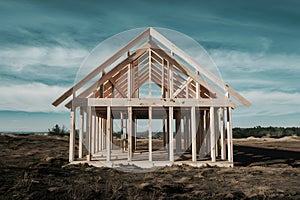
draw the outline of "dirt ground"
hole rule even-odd
[[[68,137],[62,137],[39,135],[0,135],[0,199],[184,199],[300,199],[300,138],[294,138],[271,139],[265,138],[259,139],[251,138],[234,140],[234,150],[235,168],[196,168],[185,166],[164,167],[151,172],[139,173],[128,173],[109,168],[97,168],[86,165],[68,165]]]

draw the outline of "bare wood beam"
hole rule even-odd
[[[174,95],[175,98],[181,91],[185,89],[188,84],[192,81],[194,80],[190,77],[188,77],[188,79],[180,86],[182,87],[178,87],[180,88],[176,90],[173,95]]]

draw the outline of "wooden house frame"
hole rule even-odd
[[[72,98],[65,106],[70,109],[70,130],[69,161],[83,160],[85,156],[88,162],[99,160],[108,165],[119,162],[135,163],[134,148],[136,140],[136,119],[148,119],[149,128],[147,142],[148,147],[147,158],[143,161],[154,166],[160,162],[173,164],[178,160],[174,155],[190,152],[191,156],[189,163],[198,164],[204,163],[199,158],[201,146],[207,145],[210,158],[208,162],[218,165],[218,163],[226,163],[226,166],[233,166],[232,121],[232,109],[238,106],[231,100],[231,96],[247,107],[251,104],[233,89],[183,51],[157,31],[150,27],[144,31],[78,82],[52,103],[56,107],[69,98]],[[168,156],[164,159],[154,159],[154,154],[152,146],[152,131],[153,119],[163,120],[163,137],[164,152]],[[125,129],[122,138],[122,151],[113,149],[113,120],[121,120],[121,133]],[[76,119],[79,112],[79,132],[78,153],[75,152],[75,145]],[[160,96],[152,99],[152,90],[153,84],[160,88]],[[148,97],[141,97],[140,90],[145,83],[148,88]],[[83,155],[83,145],[84,141],[88,151],[87,155]],[[204,141],[205,134],[209,136],[209,140]],[[91,81],[97,79],[93,83],[88,85]],[[123,155],[123,160],[117,158]]]

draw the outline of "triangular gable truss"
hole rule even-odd
[[[93,71],[67,91],[52,104],[57,106],[73,94],[77,98],[97,98],[101,97],[106,98],[128,98],[128,86],[127,82],[129,65],[132,65],[133,87],[135,93],[146,81],[151,81],[167,92],[171,90],[173,95],[168,98],[195,98],[197,94],[197,86],[199,89],[201,98],[211,98],[228,99],[225,95],[209,83],[204,80],[202,76],[206,77],[239,101],[247,107],[251,104],[235,91],[213,74],[196,62],[184,52],[152,28],[148,28],[124,47],[117,52],[105,62],[93,70]],[[199,75],[181,63],[169,52],[154,42],[152,37],[197,70]],[[76,96],[75,93],[88,82],[102,72],[101,77],[89,87]],[[108,67],[127,52],[128,56],[108,72],[104,71]],[[129,55],[131,49],[137,45],[148,36],[150,40]],[[168,80],[172,75],[173,84],[171,89]],[[171,65],[174,69],[170,75],[168,70]],[[69,108],[71,107],[71,100],[66,106]],[[232,102],[233,107],[238,106]]]

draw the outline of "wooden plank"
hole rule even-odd
[[[106,161],[110,161],[111,159],[111,108],[109,105],[107,108],[107,118],[106,133],[106,149],[107,153],[106,157]]]
[[[122,97],[122,98],[126,98],[126,95],[125,95],[123,90],[116,84],[117,83],[113,81],[115,80],[111,79],[109,80],[114,87],[119,93]]]
[[[221,142],[220,146],[221,144],[221,159],[224,160],[226,159],[226,152],[225,137],[225,130],[224,115],[224,108],[220,108],[219,110],[220,114],[220,126]]]
[[[192,138],[191,136],[192,142],[192,161],[195,162],[197,161],[196,142],[196,114],[195,106],[192,106],[191,111],[191,126]]]
[[[233,162],[233,150],[232,133],[232,114],[231,107],[228,107],[227,110],[227,133],[228,149],[228,160],[229,162]]]
[[[95,152],[95,116],[93,113],[91,119],[92,120],[91,125],[91,154],[93,155]]]
[[[86,135],[87,141],[87,151],[88,149],[87,161],[91,161],[91,127],[92,129],[91,122],[91,107],[87,107],[87,121],[86,126],[87,124],[86,130],[87,128],[86,132],[87,136]]]
[[[200,107],[208,107],[212,106],[223,107],[232,106],[231,102],[218,99],[195,99],[177,98],[173,99],[143,98],[133,98],[129,99],[117,98],[107,99],[109,98],[90,98],[88,99],[87,100],[87,104],[84,106],[121,106],[119,107],[126,106],[140,107],[157,106],[164,106],[185,107],[189,107],[192,105]],[[77,102],[81,103],[81,101],[85,101],[84,98],[82,99],[75,99],[74,104],[75,105],[77,105]]]
[[[103,149],[102,147],[104,146],[102,146],[103,140],[102,136],[103,138],[102,126],[102,117],[99,116],[99,123],[98,121],[99,128],[98,126],[99,134],[99,149],[100,153]]]
[[[84,124],[84,112],[82,108],[80,106],[80,118],[79,127],[80,125],[79,130],[79,134],[78,149],[78,158],[80,158],[80,160],[83,156],[83,140]]]
[[[176,153],[178,154],[182,151],[181,146],[181,112],[180,110],[176,110],[175,115],[175,125],[176,129],[175,127],[176,135],[175,137],[176,141]]]
[[[128,161],[131,161],[132,159],[132,107],[128,107],[128,127],[127,125],[128,129],[128,149],[127,147],[128,151]]]
[[[174,162],[174,151],[173,136],[173,107],[169,107],[169,160],[170,162]]]
[[[152,161],[152,107],[149,107],[149,112],[148,110],[149,118],[148,124],[149,130],[148,129],[149,136],[149,161]]]
[[[175,98],[181,91],[185,89],[188,84],[193,80],[191,77],[188,77],[187,81],[186,79],[185,82],[179,87],[180,88],[176,90],[173,95],[174,95]]]
[[[75,118],[76,116],[74,108],[73,107],[70,113],[70,130],[69,147],[69,162],[70,162],[74,161],[75,157],[75,129],[76,131],[75,126]]]
[[[239,101],[248,108],[252,104],[239,94],[232,88],[221,80],[218,77],[202,66],[174,44],[167,39],[162,35],[152,28],[150,28],[150,35],[161,43],[172,51],[186,62],[188,63],[196,69],[198,69],[200,72],[225,91],[228,91],[231,95],[232,96]]]
[[[51,104],[54,106],[57,106],[70,96],[73,94],[73,88],[71,88],[65,92]]]
[[[131,72],[132,68],[132,64],[130,64],[128,65],[128,69],[127,76],[128,74],[127,81],[127,87],[128,85],[127,93],[128,91],[127,95],[128,99],[130,99],[132,94],[132,88],[133,90],[132,83],[132,70]]]
[[[148,93],[149,97],[153,96],[152,95],[152,90],[151,77],[151,73],[152,75],[151,70],[151,64],[152,66],[151,57],[151,53],[150,49],[148,49],[149,53],[149,83],[148,88],[149,86]]]
[[[215,145],[216,141],[215,134],[215,109],[212,105],[210,108],[210,127],[211,143],[211,156],[212,162],[216,162],[216,152]]]

